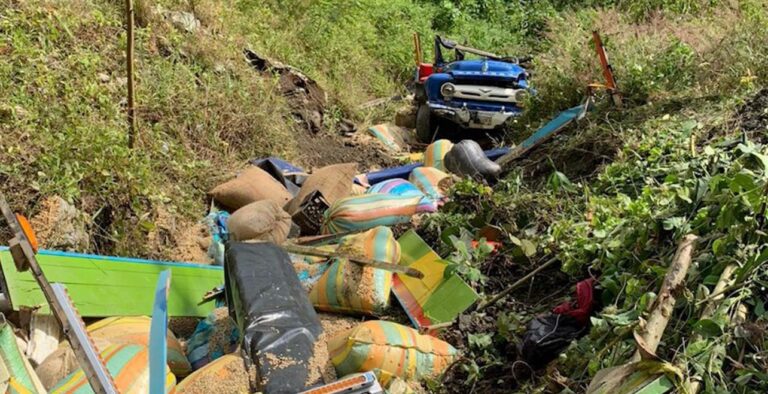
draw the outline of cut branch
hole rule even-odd
[[[661,289],[646,324],[644,328],[640,333],[640,336],[647,345],[646,349],[654,354],[657,349],[670,318],[676,302],[676,297],[681,291],[685,283],[685,278],[689,269],[695,244],[698,238],[695,234],[687,234],[679,244],[671,265],[662,284]],[[638,349],[632,359],[633,363],[641,360],[641,354]]]

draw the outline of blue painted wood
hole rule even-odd
[[[149,394],[165,394],[165,387],[167,356],[168,303],[168,296],[170,288],[171,270],[166,270],[161,272],[157,283],[150,330],[149,351],[149,361],[150,375]]]

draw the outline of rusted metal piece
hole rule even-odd
[[[618,89],[614,74],[613,69],[608,60],[608,56],[598,31],[596,29],[593,33],[593,40],[595,44],[595,48],[600,61],[603,74],[606,82],[605,87],[609,93],[615,106],[621,108],[623,103],[621,95]]]

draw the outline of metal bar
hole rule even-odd
[[[149,383],[149,394],[165,394],[165,383],[167,359],[167,337],[168,315],[168,297],[170,288],[171,272],[169,269],[161,272],[158,279],[151,321],[149,345],[149,366],[150,370]]]
[[[496,160],[496,163],[503,167],[518,158],[519,158],[556,135],[575,120],[581,119],[585,114],[591,102],[589,96],[585,103],[576,107],[571,108],[560,113],[558,116],[551,120],[514,148],[510,152]]]
[[[107,379],[103,375],[106,371],[106,367],[96,351],[93,343],[88,336],[81,318],[74,308],[67,294],[63,292],[64,299],[61,298],[63,287],[58,291],[49,283],[37,262],[34,251],[3,194],[0,191],[0,210],[14,235],[9,243],[16,252],[13,255],[16,266],[24,270],[31,270],[49,305],[52,313],[56,318],[67,338],[94,392],[98,394],[116,394],[117,392],[111,376],[107,373]],[[95,352],[97,357],[92,356]]]
[[[59,304],[63,314],[62,318],[66,321],[69,328],[65,331],[71,342],[72,337],[76,338],[77,346],[72,342],[73,350],[81,355],[88,362],[82,363],[83,360],[79,357],[81,364],[81,368],[85,371],[91,386],[96,393],[118,393],[113,378],[109,373],[99,353],[87,332],[85,325],[76,310],[63,285],[55,283],[50,286],[55,300]]]
[[[597,54],[599,58],[604,77],[606,81],[606,85],[614,103],[618,107],[622,107],[622,99],[618,89],[612,67],[609,62],[607,53],[605,49],[598,31],[596,29],[593,33],[593,38]]]
[[[486,57],[493,60],[500,60],[503,58],[496,54],[490,52],[484,51],[470,47],[464,46],[459,44],[455,44],[454,48],[464,52],[471,53],[480,56]]]

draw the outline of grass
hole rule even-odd
[[[485,7],[411,0],[359,0],[342,4],[330,1],[294,1],[290,7],[279,1],[227,0],[136,0],[136,89],[139,149],[132,152],[126,148],[125,91],[125,34],[122,4],[103,0],[0,0],[0,91],[1,142],[0,175],[13,206],[32,213],[43,198],[58,194],[92,215],[104,231],[97,232],[103,239],[93,245],[102,252],[144,256],[157,254],[145,245],[147,233],[159,218],[158,208],[186,221],[198,219],[205,211],[205,192],[248,158],[271,155],[302,162],[295,138],[303,138],[273,80],[256,75],[244,62],[240,52],[246,47],[300,69],[319,82],[329,95],[328,125],[344,117],[371,122],[387,113],[358,112],[356,106],[369,100],[401,93],[412,72],[412,32],[420,32],[427,48],[436,29],[489,49],[513,53],[521,48],[542,24],[528,26],[523,14],[534,8],[495,3]],[[200,29],[191,33],[173,25],[169,12],[191,12],[200,22]]]
[[[467,321],[496,321],[492,326],[471,334],[490,337],[489,346],[474,347],[470,338],[463,345],[469,361],[457,368],[447,392],[508,390],[513,387],[519,392],[583,392],[598,369],[625,364],[636,347],[631,333],[639,324],[649,300],[657,291],[678,241],[689,231],[702,237],[696,262],[657,354],[689,374],[703,376],[705,392],[765,392],[760,376],[765,340],[743,337],[726,322],[738,303],[750,305],[749,322],[762,334],[766,317],[762,300],[765,259],[762,236],[753,218],[762,216],[766,170],[751,160],[767,153],[763,136],[758,134],[754,145],[727,148],[720,144],[740,137],[738,109],[765,84],[767,60],[764,54],[766,6],[759,2],[743,1],[688,8],[681,2],[662,12],[649,1],[641,15],[628,11],[629,2],[600,2],[599,8],[580,7],[548,17],[536,64],[534,81],[539,92],[512,138],[517,141],[559,110],[577,104],[583,97],[586,84],[603,79],[589,39],[592,29],[601,30],[627,106],[621,111],[602,105],[589,119],[537,152],[495,187],[492,195],[471,184],[461,184],[454,190],[454,201],[428,220],[423,229],[429,239],[440,239],[440,233],[477,230],[488,222],[502,229],[509,241],[503,257],[525,272],[554,257],[573,282],[592,275],[600,282],[601,306],[596,312],[590,332],[531,380],[514,378],[516,356],[509,349],[520,343],[526,325],[518,324],[510,331],[508,321],[521,322],[552,307],[527,299],[523,289],[494,313],[470,315]],[[712,319],[700,319],[702,297],[710,290],[726,263],[739,260],[738,289],[730,291]],[[478,286],[478,292],[487,294],[499,291],[499,278],[488,278],[494,286]],[[499,272],[498,258],[477,266],[484,272]],[[703,325],[713,329],[693,344],[689,343]],[[606,156],[606,160],[591,161],[596,153]],[[748,361],[741,365],[726,361],[730,358]],[[532,176],[529,168],[545,168]],[[584,161],[594,165],[584,169]]]
[[[536,57],[533,82],[538,92],[509,138],[518,141],[556,113],[583,100],[587,84],[602,80],[590,40],[592,29],[601,31],[627,104],[623,112],[604,107],[550,150],[544,151],[527,167],[514,172],[490,193],[486,187],[461,182],[454,202],[427,222],[434,238],[491,220],[514,238],[506,257],[526,268],[555,255],[574,279],[599,271],[609,309],[599,317],[603,324],[570,351],[559,366],[569,389],[582,389],[597,369],[622,363],[632,343],[615,319],[620,313],[633,324],[640,315],[635,309],[647,292],[655,289],[665,262],[682,233],[695,230],[710,236],[693,288],[712,284],[696,280],[715,276],[732,255],[750,264],[740,274],[759,295],[754,283],[768,283],[755,264],[761,262],[756,252],[765,241],[751,219],[758,198],[745,201],[733,197],[750,185],[764,185],[763,173],[745,165],[746,159],[733,152],[712,148],[713,142],[736,135],[735,109],[768,79],[768,8],[763,1],[607,0],[512,2],[501,0],[354,0],[345,2],[298,0],[288,3],[275,0],[137,0],[136,54],[139,149],[127,149],[125,109],[125,37],[121,2],[102,0],[0,0],[0,183],[16,209],[34,212],[45,197],[59,194],[93,217],[97,226],[91,251],[136,256],[165,257],[146,241],[164,217],[171,216],[184,226],[206,213],[205,192],[250,158],[271,155],[301,162],[298,139],[303,137],[273,79],[258,75],[245,64],[240,53],[244,47],[296,67],[318,81],[329,95],[328,126],[346,116],[362,122],[382,118],[384,113],[358,111],[358,104],[399,93],[412,73],[412,31],[420,32],[426,49],[437,31],[481,48],[512,55],[531,53]],[[510,376],[501,347],[476,349],[474,368],[467,368],[466,380],[508,389],[496,380]],[[743,391],[759,387],[751,377],[760,376],[760,345],[748,357],[734,384],[721,377],[709,378],[707,387]],[[716,178],[703,205],[693,205],[694,180],[716,175],[729,179]],[[190,12],[201,22],[198,31],[188,32],[173,25],[170,12]],[[493,328],[490,343],[514,344],[515,332]],[[661,355],[674,360],[685,336],[674,335]],[[699,320],[676,319],[674,332],[688,332]],[[722,159],[728,166],[703,167],[701,157]],[[550,382],[546,379],[523,386],[532,393]],[[736,294],[758,311],[759,298]],[[498,321],[524,321],[509,310]],[[688,369],[702,366],[685,359],[679,363]],[[687,303],[683,308],[690,317],[697,308]],[[752,319],[762,324],[768,316],[755,314]],[[734,348],[711,355],[720,360]],[[690,154],[691,135],[699,151]],[[496,368],[506,373],[498,376],[488,373]],[[748,157],[764,153],[761,146]]]

